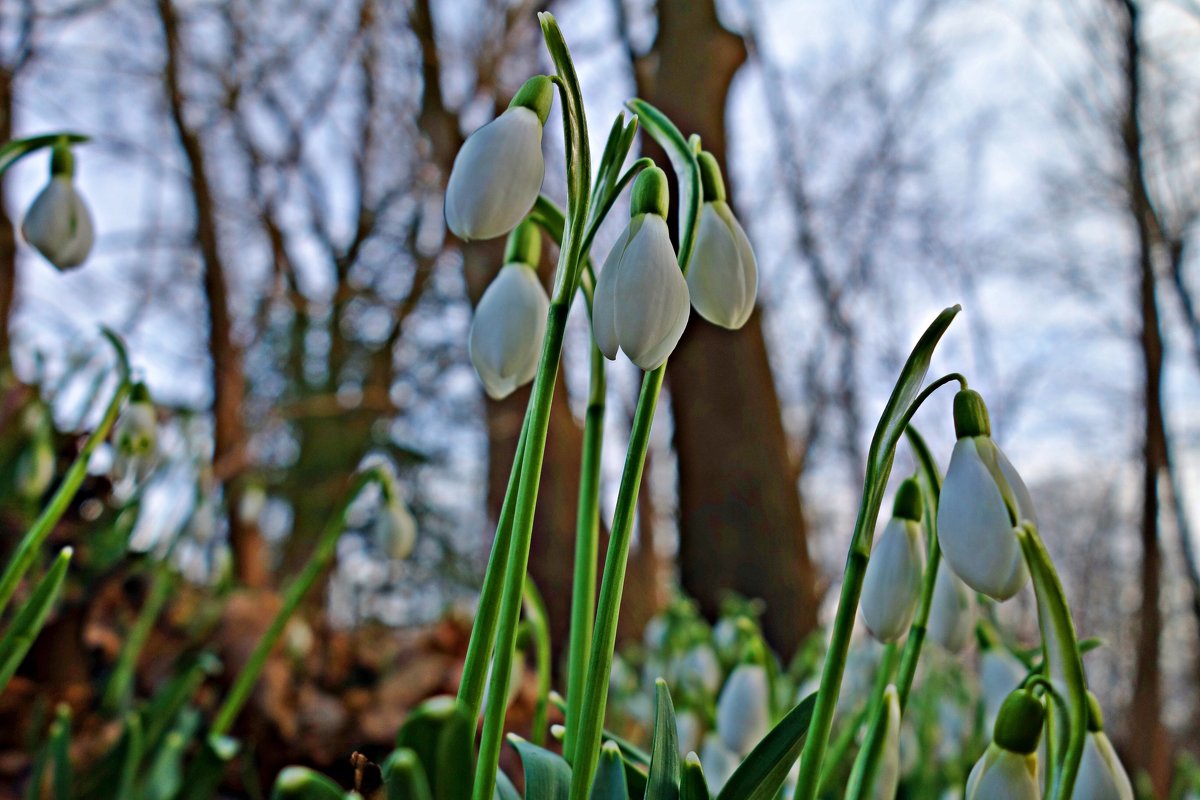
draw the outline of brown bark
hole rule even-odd
[[[693,314],[686,333],[668,365],[679,467],[680,541],[678,558],[683,589],[697,599],[705,616],[716,616],[723,593],[730,591],[765,600],[767,608],[763,621],[768,640],[781,652],[789,655],[816,624],[818,597],[814,568],[807,551],[806,528],[759,315],[757,311],[740,331],[725,331]],[[658,5],[659,28],[654,50],[656,70],[637,69],[639,93],[670,116],[686,136],[696,132],[724,169],[726,154],[725,108],[730,83],[746,56],[744,41],[720,26],[713,3],[687,0],[663,0]],[[656,160],[662,154],[647,147]]]
[[[1114,0],[1123,18],[1123,40],[1125,105],[1121,117],[1121,138],[1124,149],[1129,211],[1136,225],[1137,247],[1138,299],[1141,325],[1138,340],[1143,372],[1144,433],[1142,487],[1143,496],[1140,533],[1143,555],[1140,573],[1142,600],[1130,723],[1132,768],[1147,771],[1159,796],[1165,796],[1169,788],[1172,759],[1168,737],[1161,718],[1162,682],[1159,660],[1163,618],[1160,606],[1161,576],[1161,556],[1159,539],[1160,483],[1167,470],[1167,449],[1162,400],[1163,343],[1156,287],[1154,249],[1157,224],[1146,183],[1139,112],[1141,89],[1141,59],[1138,8],[1132,0]]]
[[[165,40],[164,80],[170,115],[190,171],[190,196],[195,216],[195,237],[203,265],[203,286],[208,308],[208,344],[212,371],[214,434],[214,475],[224,483],[230,541],[236,577],[244,585],[253,587],[264,586],[268,579],[265,546],[256,529],[240,519],[237,510],[241,489],[237,478],[245,464],[247,436],[242,415],[245,387],[241,350],[234,338],[226,275],[228,271],[220,252],[215,200],[206,168],[207,156],[199,131],[191,127],[185,117],[185,100],[181,83],[181,53],[180,24],[172,0],[159,0],[158,9]]]

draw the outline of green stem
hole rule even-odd
[[[285,592],[282,606],[267,630],[259,641],[216,714],[210,733],[211,737],[227,735],[240,711],[249,698],[272,650],[304,596],[334,559],[337,543],[345,527],[347,513],[352,503],[367,486],[375,482],[385,483],[390,479],[383,467],[373,467],[356,474],[349,490],[328,521],[313,553],[302,571],[293,581]]]
[[[1068,730],[1065,749],[1048,800],[1066,800],[1072,797],[1086,739],[1088,715],[1086,682],[1075,628],[1060,580],[1036,527],[1027,520],[1016,532],[1032,576],[1037,602],[1046,674],[1051,681],[1061,681],[1065,688]]]
[[[833,778],[834,774],[856,740],[858,730],[867,717],[869,708],[865,705],[842,730],[831,746],[820,776],[820,794]]]
[[[608,679],[611,671],[618,619],[638,493],[649,443],[650,431],[666,368],[665,364],[645,375],[633,422],[611,530],[580,712],[577,716],[577,733],[573,753],[574,759],[570,795],[571,800],[585,800],[590,790],[592,775],[597,764],[607,699]]]
[[[166,564],[161,562],[155,566],[150,588],[141,610],[125,642],[102,699],[101,706],[107,712],[114,713],[127,707],[131,694],[131,690],[138,658],[143,649],[155,622],[168,598],[172,587],[172,577]]]
[[[845,798],[859,798],[873,790],[874,765],[878,759],[886,730],[887,708],[884,698],[886,689],[891,680],[891,675],[895,665],[897,646],[896,642],[891,642],[885,648],[879,667],[868,706],[868,716],[870,723],[862,746],[857,755],[851,771]]]
[[[527,410],[522,427],[499,518],[470,636],[457,698],[468,719],[477,720],[482,702],[483,690],[495,640],[500,597],[509,556],[521,466],[523,462],[529,415]]]
[[[576,735],[587,666],[588,650],[594,624],[596,580],[599,537],[599,496],[606,386],[604,356],[592,341],[590,354],[589,394],[584,426],[580,486],[578,502],[570,630],[569,634],[566,730],[563,751],[568,763],[574,763],[573,747]]]
[[[88,464],[95,450],[107,437],[131,388],[129,364],[124,346],[114,334],[105,329],[104,334],[113,345],[118,357],[119,375],[118,385],[98,425],[87,438],[82,448],[69,468],[53,497],[21,541],[0,578],[0,612],[1,614],[16,591],[21,580],[32,565],[41,547],[69,506],[86,476]]]
[[[551,647],[549,626],[544,601],[532,581],[527,581],[525,585],[524,610],[527,627],[533,637],[537,675],[537,698],[533,717],[530,741],[537,746],[544,746],[548,726],[549,698],[551,687]]]

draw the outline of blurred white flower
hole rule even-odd
[[[501,399],[535,378],[546,328],[549,299],[534,269],[527,264],[513,262],[503,266],[478,303],[469,336],[469,352],[471,360],[484,385],[487,394],[494,399]]]
[[[34,200],[27,213],[21,227],[24,238],[58,269],[65,270],[78,266],[86,259],[93,245],[94,235],[91,214],[69,175],[55,174]]]
[[[1088,732],[1075,788],[1075,795],[1093,800],[1134,800],[1135,796],[1129,777],[1106,734],[1102,731]]]
[[[383,503],[375,519],[374,534],[376,541],[392,560],[404,560],[412,554],[417,538],[417,525],[414,517],[404,501],[393,490]]]
[[[714,797],[718,794],[736,769],[740,762],[739,755],[728,748],[717,734],[711,733],[705,737],[700,754],[700,758],[709,789]]]
[[[153,455],[157,442],[158,427],[157,414],[154,406],[147,395],[146,399],[134,398],[124,408],[113,429],[113,441],[120,454],[127,457],[149,457]]]
[[[1041,794],[1037,780],[1037,756],[1033,754],[1022,754],[1007,750],[993,742],[973,768],[968,778],[964,800],[1040,800]]]
[[[937,572],[927,625],[928,638],[950,652],[958,652],[968,643],[975,624],[975,596],[950,568],[943,566]]]
[[[34,501],[40,499],[49,487],[54,477],[56,462],[55,452],[47,437],[40,436],[35,439],[19,454],[15,468],[15,481],[17,493],[26,500]]]
[[[866,570],[861,596],[860,607],[864,622],[874,637],[882,642],[891,642],[901,637],[909,628],[920,596],[925,557],[923,536],[918,522],[894,516],[887,524],[876,542]]]
[[[868,795],[875,800],[891,800],[895,798],[900,778],[900,739],[901,711],[899,706],[897,689],[894,684],[889,684],[885,690],[886,725],[879,764],[876,769],[875,782]]]
[[[747,755],[770,729],[769,688],[769,679],[765,668],[759,664],[743,663],[735,668],[728,677],[718,700],[716,714],[716,730],[726,748],[741,756]]]
[[[704,643],[693,645],[682,658],[675,662],[675,674],[673,683],[683,692],[713,697],[721,687],[722,672],[716,654],[710,645]]]
[[[1001,648],[989,648],[983,651],[980,660],[980,682],[984,706],[984,730],[991,731],[1001,707],[1010,694],[1022,683],[1026,676],[1026,669],[1015,657]]]
[[[676,716],[677,738],[680,758],[685,757],[688,753],[700,750],[704,729],[703,724],[698,714],[690,710],[682,710]]]

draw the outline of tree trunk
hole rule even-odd
[[[678,558],[682,585],[709,618],[717,615],[722,594],[729,591],[763,599],[768,607],[763,622],[769,642],[787,657],[815,626],[818,606],[815,571],[807,550],[806,529],[758,311],[739,332],[720,329],[693,313],[687,331],[668,364],[679,468],[680,541]],[[746,56],[743,40],[720,26],[712,1],[660,0],[658,35],[654,47],[657,70],[639,70],[639,92],[671,117],[685,135],[698,132],[704,145],[725,169],[726,149],[725,112],[729,85]],[[662,152],[647,147],[657,160]]]

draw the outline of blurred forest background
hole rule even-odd
[[[1082,633],[1106,641],[1087,661],[1127,764],[1149,770],[1162,791],[1172,754],[1200,740],[1200,190],[1200,5],[1193,0],[871,0],[852,4],[794,0],[5,0],[0,6],[0,140],[63,128],[89,133],[77,179],[95,214],[99,243],[85,268],[60,275],[17,240],[20,216],[46,175],[34,158],[8,173],[0,206],[0,432],[10,459],[19,447],[15,409],[40,394],[54,409],[60,466],[70,461],[108,367],[97,328],[106,323],[127,338],[133,358],[162,409],[163,453],[158,469],[136,495],[96,474],[54,540],[76,544],[82,559],[60,613],[0,703],[3,772],[18,771],[35,697],[85,704],[145,596],[145,561],[165,553],[194,587],[172,598],[139,676],[150,683],[204,632],[231,672],[277,607],[276,589],[302,565],[330,509],[363,459],[380,453],[395,462],[421,532],[414,558],[394,564],[365,531],[344,537],[324,601],[314,603],[242,724],[283,759],[339,760],[362,739],[390,737],[404,705],[453,684],[455,655],[479,580],[529,392],[487,401],[466,357],[470,313],[500,261],[502,242],[459,243],[444,230],[441,192],[463,137],[496,114],[528,75],[548,69],[534,13],[548,8],[558,16],[580,70],[595,148],[625,99],[640,95],[660,107],[724,163],[733,203],[756,247],[761,272],[760,307],[742,331],[718,330],[695,315],[671,363],[642,495],[622,623],[632,638],[678,587],[714,616],[726,591],[764,599],[769,640],[791,654],[833,604],[875,420],[914,337],[940,307],[962,301],[966,312],[933,366],[964,371],[989,400],[998,440],[1027,478]],[[533,540],[532,575],[548,602],[556,648],[565,645],[586,371],[584,321],[577,309],[570,323]],[[640,376],[623,360],[610,371],[605,473],[614,485]],[[561,131],[554,113],[546,130],[547,195],[563,200]],[[937,452],[950,452],[949,394],[917,418]],[[125,530],[141,561],[109,557],[81,533],[94,527]],[[32,510],[8,494],[0,513],[0,548],[14,546]],[[1005,617],[1031,620],[1031,596],[1022,595]],[[602,257],[619,226],[609,221],[595,253]]]

